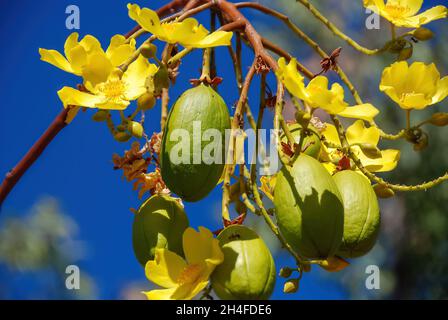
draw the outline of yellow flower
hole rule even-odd
[[[150,64],[141,54],[128,68],[123,74],[120,69],[117,68],[108,74],[108,70],[99,68],[96,71],[89,79],[95,79],[95,82],[86,81],[85,86],[89,92],[83,92],[70,87],[65,87],[58,91],[58,94],[65,107],[70,106],[77,106],[110,110],[122,110],[126,109],[130,102],[136,99],[146,92],[146,88],[145,84],[148,77],[156,73],[157,68],[154,64]],[[99,82],[99,79],[105,79],[105,82]]]
[[[417,28],[434,20],[445,18],[447,17],[447,9],[445,6],[439,5],[432,8],[419,14],[417,14],[420,10],[424,0],[386,0],[386,4],[384,0],[364,0],[364,6],[369,9],[385,18],[396,26],[410,28]]]
[[[103,50],[99,41],[94,37],[90,35],[85,36],[81,41],[77,41],[79,37],[78,33],[72,33],[67,39],[64,46],[65,57],[56,50],[39,49],[41,60],[49,63],[65,71],[79,76],[83,76],[86,80],[93,82],[107,80],[105,79],[98,79],[97,73],[100,68],[104,70],[107,75],[116,67],[122,64],[135,52],[136,48],[135,39],[127,43],[125,37],[121,35],[116,35],[111,38],[110,45],[106,51]]]
[[[373,157],[366,155],[359,145],[375,147],[378,145],[380,138],[380,133],[378,128],[373,126],[366,128],[363,121],[357,119],[346,131],[346,137],[348,142],[351,146],[351,150],[356,154],[365,168],[371,172],[385,172],[394,170],[400,158],[400,151],[392,149],[384,150],[380,151],[381,155],[377,157]],[[325,166],[333,174],[335,167],[334,163],[337,163],[341,157],[341,153],[335,148],[329,148],[324,146],[324,158],[328,161]],[[335,126],[327,123],[325,129],[322,133],[326,140],[332,144],[338,146],[342,146]]]
[[[414,62],[410,67],[406,61],[397,62],[384,69],[380,85],[380,90],[384,92],[403,109],[423,109],[430,105],[437,103],[444,99],[448,94],[448,76],[441,79],[438,70],[434,64],[426,65],[421,62]]]
[[[304,78],[299,72],[297,68],[297,61],[293,59],[287,64],[285,58],[280,58],[278,62],[279,67],[276,72],[277,77],[280,79],[290,93],[303,101],[312,108],[320,108],[333,115],[339,115],[343,117],[361,119],[370,122],[379,112],[372,104],[364,104],[353,106],[349,106],[344,100],[344,90],[342,86],[335,82],[328,90],[329,85],[328,80],[325,76],[318,76],[312,79],[305,87]]]
[[[210,275],[214,271],[215,267],[223,262],[224,256],[217,240],[208,229],[199,226],[199,233],[190,227],[183,233],[183,245],[186,261],[181,257],[174,253],[166,249],[157,249],[155,255],[155,260],[147,262],[145,270],[147,278],[152,282],[167,289],[153,290],[148,292],[144,292],[149,300],[190,300],[202,291],[208,284]]]
[[[260,179],[261,185],[260,189],[272,202],[274,199],[274,191],[276,183],[276,175],[272,175],[274,176],[262,176]]]
[[[188,18],[180,22],[161,23],[161,22],[156,12],[147,8],[141,9],[137,4],[128,4],[129,13],[129,17],[134,20],[145,30],[151,33],[159,39],[168,43],[173,44],[177,43],[185,47],[204,48],[220,46],[229,46],[231,43],[232,33],[224,31],[217,31],[210,34],[208,30],[201,25],[199,25],[197,20],[193,18]]]

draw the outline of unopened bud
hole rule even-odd
[[[444,126],[448,125],[448,113],[438,112],[440,113],[434,113],[431,118],[430,121],[431,124],[437,126]]]
[[[128,133],[126,132],[118,132],[114,135],[114,139],[119,142],[126,142],[130,140],[132,136]]]
[[[430,30],[428,29],[423,27],[419,27],[413,32],[413,36],[418,40],[423,41],[430,40],[432,37],[433,39],[434,33]]]
[[[144,131],[143,127],[139,122],[131,121],[128,125],[128,130],[131,135],[137,138],[142,138]]]
[[[407,60],[411,58],[413,54],[413,47],[406,47],[401,50],[398,57],[398,61],[402,61]]]
[[[298,291],[299,287],[299,279],[291,279],[284,283],[284,285],[283,292],[288,294],[295,293]]]
[[[147,93],[144,94],[138,98],[137,103],[138,108],[143,111],[149,110],[153,108],[155,106],[156,102],[156,100],[153,94]]]
[[[105,110],[100,110],[94,114],[92,118],[93,120],[97,122],[101,122],[106,121],[109,115],[109,112]]]
[[[140,50],[141,54],[146,58],[149,59],[155,57],[155,56],[157,52],[157,48],[154,44],[145,42],[147,43],[145,43],[143,44]]]
[[[390,43],[389,48],[388,47],[389,52],[394,53],[400,53],[402,49],[406,46],[406,40],[402,39],[397,39]]]
[[[379,184],[377,184],[373,186],[373,188],[377,196],[377,197],[385,199],[393,197],[395,194],[395,192],[391,189],[386,186]]]
[[[287,278],[291,276],[293,271],[291,268],[287,267],[284,267],[280,269],[279,276],[283,278]]]

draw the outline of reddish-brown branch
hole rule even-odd
[[[24,174],[39,157],[45,149],[66,125],[66,118],[68,113],[68,109],[64,109],[60,113],[54,120],[44,133],[29,150],[25,156],[20,161],[11,171],[7,173],[5,178],[0,187],[0,206],[14,187]],[[192,8],[203,2],[203,0],[174,0],[157,10],[158,15],[161,17],[168,15],[178,10],[183,7],[187,9]],[[129,37],[141,28],[136,27],[124,36]]]
[[[235,22],[240,21],[244,26],[244,32],[247,38],[254,50],[256,56],[262,58],[263,60],[271,69],[276,70],[278,66],[277,67],[277,63],[269,53],[265,49],[262,42],[262,39],[258,33],[252,25],[233,3],[229,2],[226,0],[215,0],[216,5],[221,11],[224,16],[224,18],[230,22]]]
[[[66,125],[65,121],[68,113],[68,109],[64,109],[54,120],[44,133],[35,144],[31,147],[27,153],[21,160],[6,176],[0,187],[0,206],[13,188],[23,175],[28,169],[37,159],[49,144],[55,137]]]

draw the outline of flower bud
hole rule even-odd
[[[129,133],[133,136],[137,138],[142,138],[144,131],[143,127],[142,126],[139,122],[131,121],[128,125],[128,129]]]
[[[432,37],[433,39],[434,33],[430,30],[428,29],[423,27],[419,27],[413,32],[413,36],[418,40],[423,41],[430,40]]]
[[[150,93],[146,93],[144,94],[138,98],[137,103],[138,108],[143,111],[150,110],[155,106],[156,102],[156,100],[153,94]]]
[[[413,47],[406,47],[401,50],[398,57],[398,61],[402,61],[407,60],[411,58],[413,54]]]
[[[444,126],[448,125],[448,113],[438,112],[439,113],[434,113],[431,118],[430,121],[431,124],[437,126]]]
[[[284,267],[280,269],[279,276],[283,278],[287,278],[291,276],[293,271],[294,270],[288,267]]]
[[[393,197],[395,194],[395,192],[391,189],[383,185],[379,184],[375,184],[373,187],[374,190],[377,196],[377,197],[382,198],[384,199]]]
[[[132,136],[128,133],[126,132],[118,132],[114,135],[114,139],[119,142],[126,142],[130,140]]]
[[[405,46],[407,42],[403,39],[398,39],[391,42],[390,42],[388,50],[392,53],[400,53],[400,52]]]
[[[93,115],[92,119],[97,122],[101,122],[106,121],[109,115],[109,112],[105,110],[99,110],[98,112]]]
[[[295,293],[298,291],[299,287],[299,279],[291,279],[286,282],[285,281],[283,292],[288,294]]]
[[[429,142],[429,137],[427,133],[423,132],[423,133],[419,139],[418,139],[417,143],[415,143],[413,147],[414,151],[421,151],[425,149],[428,146]]]
[[[146,43],[143,44],[140,51],[143,56],[148,59],[155,57],[155,56],[157,52],[157,48],[154,44],[146,42]]]

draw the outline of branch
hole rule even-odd
[[[14,187],[24,174],[39,157],[46,148],[66,125],[66,121],[69,109],[63,109],[60,113],[49,126],[45,132],[28,151],[24,157],[20,161],[6,176],[0,187],[0,208],[6,198]],[[197,0],[173,0],[173,1],[164,6],[157,11],[159,16],[165,16],[177,10],[182,6],[190,4],[191,7],[197,5]],[[136,27],[124,36],[128,38],[141,29],[140,27]]]
[[[62,129],[67,125],[65,121],[67,117],[69,109],[64,109],[54,120],[44,133],[29,150],[26,154],[20,161],[6,176],[0,187],[0,206],[23,175],[39,157],[45,149]]]
[[[240,22],[249,41],[254,50],[256,57],[261,57],[263,60],[271,69],[276,70],[278,66],[276,61],[272,57],[265,49],[261,37],[249,21],[245,17],[237,8],[235,4],[231,3],[226,0],[215,0],[217,6],[222,12],[225,18],[231,22]]]

